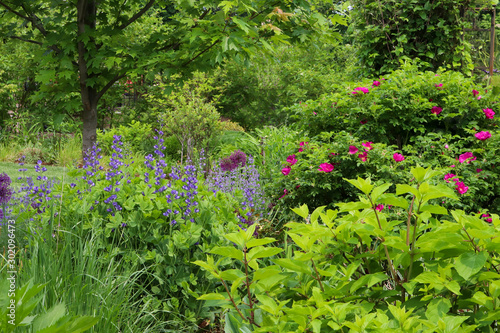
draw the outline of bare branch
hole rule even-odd
[[[127,75],[126,74],[125,72],[124,74],[116,75],[97,93],[97,99],[99,100],[106,92],[109,88],[111,88],[114,83]]]
[[[118,27],[118,29],[124,29],[139,18],[148,10],[150,9],[155,2],[157,0],[150,0],[142,9],[133,16],[125,23]]]
[[[16,11],[12,8],[6,4],[2,1],[0,1],[0,6],[2,6],[7,9],[7,10],[20,17],[26,20],[31,21],[28,17],[25,16],[21,13],[17,11]]]
[[[219,39],[217,39],[210,45],[202,51],[198,53],[195,57],[192,58],[188,61],[181,65],[183,66],[180,67],[184,67],[186,66],[203,54],[209,50],[214,46],[221,40]]]
[[[39,45],[43,45],[43,43],[38,41],[32,40],[24,39],[18,36],[9,36],[9,38],[16,39],[26,42],[35,44]]]

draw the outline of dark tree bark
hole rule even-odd
[[[88,85],[88,80],[92,78],[93,74],[89,74],[87,63],[85,56],[89,52],[91,48],[95,48],[95,42],[91,38],[86,45],[80,37],[78,44],[78,63],[80,78],[80,90],[83,108],[83,126],[82,139],[83,143],[82,148],[84,156],[86,151],[92,147],[96,140],[97,120],[97,106],[99,99],[98,91]],[[87,27],[92,30],[96,27],[96,5],[95,0],[78,0],[77,7],[77,14],[78,36],[84,35]]]

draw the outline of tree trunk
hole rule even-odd
[[[83,116],[82,114],[83,121],[82,144],[82,151],[84,156],[86,151],[92,147],[96,141],[97,119],[97,104],[98,102],[97,95],[93,89],[85,87],[87,88],[81,90],[82,101],[83,105]]]
[[[88,85],[88,80],[92,78],[93,74],[88,72],[88,67],[86,57],[92,49],[96,49],[95,41],[91,37],[86,43],[79,37],[78,46],[78,62],[80,78],[80,90],[83,107],[83,112],[82,116],[83,120],[82,143],[82,155],[86,156],[87,149],[91,149],[96,141],[97,121],[97,106],[100,96],[95,88]],[[95,0],[78,0],[77,7],[77,14],[78,36],[80,37],[86,33],[85,29],[95,30],[96,24],[96,15],[97,13]]]

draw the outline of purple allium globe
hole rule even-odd
[[[244,167],[246,163],[247,159],[247,155],[243,152],[240,150],[236,150],[236,151],[232,153],[230,157],[229,157],[233,163],[234,167],[234,168],[239,167]]]
[[[9,176],[5,173],[1,173],[3,174],[0,174],[0,204],[6,204],[10,200],[12,195],[12,191],[10,188],[11,180]]]
[[[224,158],[223,158],[220,163],[220,167],[222,171],[230,171],[234,169],[234,165],[232,160],[228,157]]]

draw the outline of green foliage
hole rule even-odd
[[[411,141],[412,137],[433,132],[440,132],[463,136],[467,135],[467,130],[474,128],[488,129],[496,126],[495,122],[486,118],[483,109],[489,108],[498,113],[495,101],[498,95],[498,89],[486,89],[476,86],[472,80],[466,78],[460,73],[451,71],[441,72],[421,72],[417,63],[408,62],[403,64],[401,69],[381,78],[354,83],[347,83],[335,86],[334,92],[316,100],[311,100],[290,108],[288,112],[293,113],[299,129],[307,131],[312,137],[326,131],[338,131],[345,130],[355,135],[361,139],[389,144],[397,144],[400,148]],[[432,107],[442,107],[442,113],[432,114]],[[368,88],[369,93],[355,92],[358,87]],[[374,81],[380,82],[379,86],[374,86]],[[472,90],[478,91],[476,96]]]
[[[212,86],[213,80],[198,72],[193,78],[188,80],[177,90],[173,90],[166,97],[162,91],[160,96],[150,96],[150,101],[154,104],[156,109],[163,111],[160,115],[160,120],[164,125],[166,134],[175,136],[181,144],[181,164],[184,159],[189,160],[194,160],[194,149],[200,150],[203,149],[208,153],[210,149],[209,142],[221,134],[222,130],[219,120],[220,116],[212,102],[208,98],[215,88]],[[171,89],[175,89],[175,85],[163,86],[164,90]]]
[[[391,184],[374,185],[369,179],[360,178],[347,181],[363,193],[356,202],[339,204],[339,210],[325,210],[322,206],[311,212],[306,205],[293,210],[306,221],[287,223],[287,238],[282,247],[268,245],[276,240],[271,238],[258,239],[253,237],[253,229],[225,235],[237,248],[215,247],[210,252],[232,262],[226,266],[224,260],[208,256],[206,261],[194,261],[222,283],[225,292],[210,293],[200,296],[199,300],[210,300],[229,311],[226,316],[226,332],[323,332],[380,330],[421,332],[460,332],[481,331],[488,332],[500,314],[498,309],[500,277],[496,267],[499,259],[495,235],[500,227],[500,218],[494,214],[492,224],[458,210],[449,212],[436,203],[443,198],[457,199],[452,189],[434,182],[439,171],[417,167],[411,170],[412,183],[396,185],[396,194],[387,191]],[[393,206],[381,209],[380,204]]]
[[[249,67],[234,61],[228,61],[222,68],[215,72],[216,79],[223,88],[220,103],[222,115],[240,124],[248,130],[267,125],[280,125],[286,123],[289,115],[283,108],[310,99],[316,99],[329,90],[332,82],[345,80],[352,70],[354,52],[352,47],[348,45],[318,45],[310,44],[302,48],[286,46],[281,46],[271,58],[265,54],[259,54],[254,57]]]
[[[50,99],[61,103],[62,107],[73,110],[80,105],[83,109],[83,150],[89,149],[95,141],[99,101],[116,82],[126,76],[135,77],[143,75],[152,80],[159,71],[167,76],[184,71],[205,70],[222,64],[225,59],[235,59],[242,63],[262,49],[273,53],[273,45],[314,40],[318,33],[325,41],[341,37],[332,27],[343,21],[339,15],[331,12],[325,16],[315,10],[314,4],[307,1],[277,1],[272,3],[262,0],[242,3],[238,1],[135,1],[118,4],[114,1],[85,0],[66,3],[53,10],[53,3],[41,0],[28,3],[0,3],[3,15],[0,27],[0,37],[29,43],[39,46],[34,52],[41,61],[35,79],[39,84],[38,100]]]
[[[125,148],[129,150],[132,153],[150,154],[154,152],[154,147],[155,142],[153,138],[153,130],[151,125],[132,120],[129,126],[122,125],[105,131],[98,130],[97,142],[99,142],[99,146],[105,155],[110,155],[113,150],[112,146],[113,144],[114,136],[120,135],[126,144]]]
[[[33,332],[40,333],[51,333],[55,332],[62,333],[78,333],[87,331],[91,328],[98,322],[99,318],[88,316],[71,316],[66,313],[66,308],[64,303],[59,303],[55,305],[45,313],[38,315],[31,315],[37,305],[43,298],[35,296],[42,291],[46,285],[33,285],[32,279],[22,287],[15,287],[17,275],[14,278],[9,280],[4,278],[0,283],[0,303],[1,307],[0,316],[0,328],[4,333],[14,332],[17,327],[32,326]]]
[[[211,318],[210,304],[204,305],[194,300],[200,295],[216,287],[216,282],[206,278],[205,273],[188,262],[202,259],[205,252],[214,246],[227,244],[222,235],[238,228],[239,221],[238,216],[246,213],[239,208],[242,192],[234,193],[235,197],[218,192],[216,196],[204,186],[196,177],[192,167],[182,167],[186,175],[174,167],[171,172],[163,170],[169,176],[155,176],[155,171],[148,169],[141,163],[133,163],[128,159],[117,169],[112,162],[104,168],[110,173],[95,171],[95,175],[87,176],[86,180],[79,179],[76,186],[65,185],[56,189],[54,193],[63,193],[64,202],[58,214],[63,217],[60,221],[62,228],[69,228],[73,220],[85,213],[82,227],[85,233],[99,239],[92,251],[99,251],[101,264],[121,260],[128,265],[139,265],[143,268],[136,284],[130,286],[134,295],[132,302],[140,302],[147,310],[155,313],[156,318],[161,318],[161,322],[170,321],[170,327],[193,329],[201,318]],[[71,176],[86,176],[88,170],[72,170]],[[43,215],[35,219],[34,224],[37,228],[46,217]],[[68,237],[61,231],[55,235],[63,240]],[[194,204],[190,209],[187,204],[189,199]],[[80,196],[81,190],[86,192],[85,198]],[[146,172],[151,173],[151,180],[147,179]],[[191,189],[191,184],[197,184],[195,190]],[[110,202],[113,193],[117,196]],[[154,167],[160,167],[161,162]]]
[[[466,9],[474,5],[474,1],[450,0],[429,1],[407,0],[355,0],[350,2],[353,7],[352,16],[354,28],[354,36],[359,48],[358,55],[366,71],[371,74],[385,74],[397,68],[401,59],[410,58],[410,59],[419,58],[425,62],[429,69],[437,70],[440,66],[470,74],[473,68],[470,53],[470,44],[462,38],[465,25],[464,13]]]

